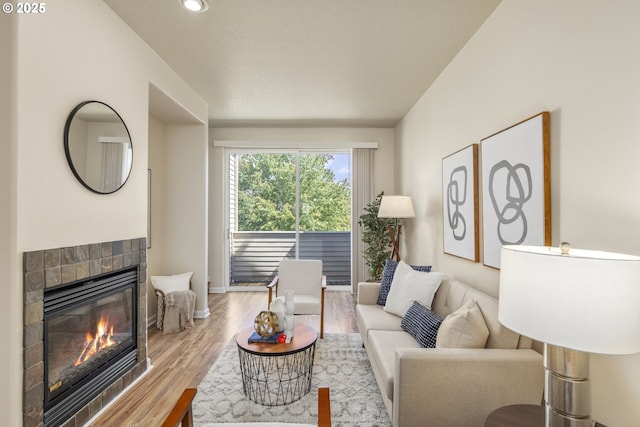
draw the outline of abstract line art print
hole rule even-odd
[[[444,158],[442,162],[443,208],[443,252],[474,261],[479,261],[478,181],[477,165],[478,161],[478,144],[473,144]]]
[[[483,264],[500,269],[500,253],[503,245],[551,245],[551,227],[549,146],[550,136],[548,112],[543,112],[484,139],[481,141],[482,157],[482,203],[483,225]]]

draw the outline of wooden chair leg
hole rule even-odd
[[[321,294],[321,303],[320,324],[320,338],[323,339],[324,335],[324,315],[325,295],[325,290],[323,287]]]
[[[327,387],[318,387],[318,427],[331,427],[331,420],[330,397],[330,389]]]
[[[186,388],[183,392],[179,399],[163,423],[161,427],[175,427],[179,425],[183,427],[193,427],[193,417],[192,402],[198,389],[192,388]]]

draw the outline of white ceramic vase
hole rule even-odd
[[[293,290],[285,290],[285,314],[294,314],[294,294]]]
[[[294,295],[293,290],[285,290],[285,326],[284,333],[288,338],[293,337],[295,327],[294,308]]]
[[[285,314],[285,325],[284,334],[288,337],[293,337],[294,333],[295,325],[295,320],[294,315],[290,314]]]
[[[276,315],[278,319],[278,326],[275,332],[280,332],[284,331],[285,327],[285,303],[283,297],[278,297],[273,300],[270,305],[270,311]]]

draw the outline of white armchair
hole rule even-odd
[[[322,275],[322,260],[289,260],[285,259],[280,262],[278,274],[267,287],[269,291],[268,303],[271,304],[273,297],[273,291],[275,288],[276,296],[288,289],[293,290],[295,307],[294,314],[320,314],[320,338],[323,338],[324,330],[324,304],[326,285],[326,276]]]

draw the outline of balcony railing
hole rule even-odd
[[[281,260],[286,258],[295,259],[295,232],[233,232],[232,237],[232,247],[230,271],[231,285],[267,283],[277,274],[278,266]],[[323,272],[327,277],[327,285],[349,285],[351,281],[351,232],[301,232],[299,242],[299,259],[319,259],[323,261]]]

